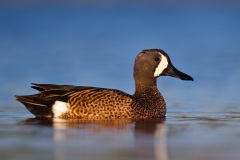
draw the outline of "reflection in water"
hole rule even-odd
[[[77,159],[101,159],[101,157],[105,157],[110,155],[114,156],[115,152],[121,152],[121,148],[126,147],[122,143],[126,137],[123,138],[122,136],[126,136],[126,133],[131,134],[132,130],[132,120],[125,119],[121,120],[105,121],[96,121],[74,120],[69,120],[65,121],[57,119],[55,119],[53,124],[54,130],[54,140],[56,145],[54,149],[55,151],[55,160],[63,159],[64,160],[69,158],[68,154],[72,153],[76,155],[73,157],[80,157]],[[120,154],[125,154],[123,153],[117,153]]]
[[[168,157],[167,142],[167,138],[168,128],[166,124],[159,124],[157,128],[156,132],[155,136],[156,134],[155,147],[155,156],[157,160],[166,160],[170,159]]]
[[[168,160],[167,140],[167,126],[164,122],[165,119],[154,119],[150,120],[143,120],[136,122],[135,129],[135,143],[136,153],[137,159],[149,159],[164,160]]]
[[[165,119],[160,119],[138,120],[135,121],[127,119],[107,121],[94,121],[72,120],[62,120],[58,119],[50,120],[35,118],[25,120],[26,124],[37,125],[41,125],[53,127],[53,129],[54,151],[55,159],[67,159],[71,153],[71,157],[79,157],[79,159],[102,159],[99,157],[104,157],[105,154],[110,155],[113,157],[117,156],[121,158],[128,159],[145,159],[168,160],[167,139],[167,125],[164,123]]]

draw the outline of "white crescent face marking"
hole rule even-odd
[[[52,112],[54,113],[54,117],[56,118],[67,112],[68,112],[69,108],[68,107],[68,103],[63,102],[59,101],[56,101],[52,107]]]
[[[154,75],[154,77],[158,77],[163,71],[163,70],[167,68],[168,64],[168,62],[167,58],[163,55],[161,53],[161,62],[160,62],[155,70]]]

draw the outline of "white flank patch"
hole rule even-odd
[[[167,59],[164,55],[161,54],[161,61],[155,70],[154,75],[154,77],[158,77],[163,71],[163,70],[167,68],[168,64],[168,60]]]
[[[68,103],[62,102],[60,101],[56,101],[52,107],[52,110],[54,114],[54,117],[58,117],[67,112],[68,112]]]

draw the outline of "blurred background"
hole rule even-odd
[[[188,82],[168,77],[163,77],[158,80],[159,89],[165,97],[169,111],[173,107],[181,106],[181,110],[218,111],[228,110],[233,111],[239,110],[240,66],[239,60],[240,56],[240,1],[234,0],[181,0],[152,0],[148,1],[140,0],[127,1],[123,0],[108,0],[98,1],[94,0],[86,1],[68,0],[55,1],[57,0],[45,1],[25,0],[21,1],[13,0],[0,0],[0,108],[11,107],[19,110],[24,109],[22,105],[14,100],[14,95],[21,95],[37,93],[29,87],[31,82],[38,83],[69,84],[93,86],[119,89],[131,94],[134,94],[133,65],[135,56],[143,49],[158,48],[162,49],[168,53],[175,67],[193,77],[195,82]]]
[[[240,0],[140,0],[98,0],[0,0],[0,140],[0,157],[5,160],[48,159],[101,159],[105,160],[120,159],[151,159],[160,160],[177,159],[234,160],[239,159],[240,137],[240,104],[239,100],[240,78]],[[133,94],[135,89],[133,78],[133,66],[135,57],[142,49],[160,48],[168,53],[175,67],[193,77],[195,82],[185,81],[170,77],[159,77],[158,82],[158,87],[167,102],[167,110],[166,120],[126,121],[122,120],[110,121],[105,124],[100,122],[78,123],[63,121],[55,122],[36,119],[23,105],[15,101],[14,95],[24,95],[37,93],[30,87],[30,83],[41,83],[66,84],[114,88]]]

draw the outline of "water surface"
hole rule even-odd
[[[26,111],[16,113],[10,112],[1,112],[0,125],[1,139],[0,148],[1,146],[0,154],[3,159],[83,159],[154,159],[158,160],[181,159],[207,159],[211,160],[237,159],[239,158],[240,138],[240,129],[239,125],[240,119],[240,112],[229,113],[221,112],[205,112],[201,113],[189,112],[168,112],[168,117],[165,119],[155,119],[134,121],[130,120],[94,121],[67,121],[59,120],[54,122],[50,120],[45,120],[34,118]]]

